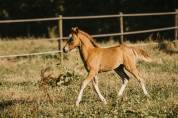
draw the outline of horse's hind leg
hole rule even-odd
[[[129,78],[129,77],[124,71],[124,65],[120,65],[119,67],[115,69],[115,72],[121,77],[122,81],[123,82],[121,87],[118,93],[118,96],[122,96],[128,82]]]
[[[137,66],[126,66],[126,68],[130,73],[134,75],[134,76],[139,82],[140,83],[144,93],[147,97],[150,97],[145,87],[145,85],[144,81],[141,76],[139,72],[136,67]]]
[[[96,75],[92,81],[93,85],[93,86],[97,94],[101,100],[102,102],[103,100],[104,104],[107,104],[106,100],[102,95],[99,89],[98,84],[98,77]]]

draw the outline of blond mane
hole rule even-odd
[[[95,47],[101,47],[94,41],[93,37],[90,37],[92,36],[87,33],[83,31],[79,30],[79,34],[80,33],[87,37],[91,42],[94,46]]]

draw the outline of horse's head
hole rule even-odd
[[[71,34],[70,32],[69,38],[66,44],[63,49],[63,51],[67,53],[68,52],[77,47],[80,45],[80,39],[78,35],[79,31],[79,28],[77,27],[75,27],[71,29]]]

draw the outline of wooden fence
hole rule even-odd
[[[175,39],[178,39],[178,10],[177,10],[174,12],[153,13],[147,13],[129,14],[123,14],[121,11],[120,14],[112,15],[106,15],[88,16],[67,17],[60,15],[59,17],[49,18],[30,19],[10,20],[2,20],[1,19],[0,24],[5,24],[27,22],[34,22],[51,21],[58,20],[59,37],[51,39],[48,40],[57,40],[58,42],[58,50],[46,52],[40,52],[28,54],[21,54],[5,55],[1,55],[0,58],[7,58],[21,56],[27,56],[44,54],[59,53],[60,53],[60,60],[62,64],[63,62],[63,57],[62,44],[63,39],[67,39],[69,37],[64,37],[63,34],[63,21],[66,20],[72,20],[81,19],[79,20],[92,19],[116,18],[120,18],[120,32],[115,33],[101,34],[91,35],[95,38],[100,37],[120,36],[121,38],[121,42],[125,41],[124,40],[124,36],[126,35],[135,34],[147,33],[160,31],[175,30]],[[174,15],[175,17],[175,26],[166,27],[153,29],[143,30],[138,31],[124,32],[124,17],[130,17],[147,16],[164,16],[167,15]]]

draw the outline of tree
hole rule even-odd
[[[141,0],[137,1],[129,0],[75,0],[15,0],[0,0],[0,20],[9,19],[20,19],[33,18],[54,17],[59,15],[70,16],[80,16],[110,14],[117,14],[121,11],[125,13],[133,13],[156,12],[174,11],[176,7],[178,8],[178,0]],[[64,34],[67,35],[69,30],[72,26],[78,26],[90,33],[93,34],[103,33],[120,32],[119,25],[119,19],[116,18],[112,19],[107,19],[85,20],[78,20],[64,21]],[[46,36],[49,27],[53,27],[57,26],[57,22],[39,22],[35,23],[24,23],[5,25],[0,24],[0,36],[18,36],[22,35]],[[156,26],[160,27],[165,26],[169,26],[173,25],[173,17],[161,17],[153,18],[155,17],[133,18],[124,18],[125,22],[125,29],[129,31],[134,30],[139,30],[153,28]]]

